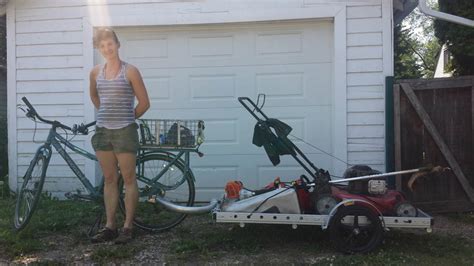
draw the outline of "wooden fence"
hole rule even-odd
[[[407,183],[410,176],[398,176],[396,180],[397,189],[404,192],[413,203],[420,208],[432,212],[453,212],[474,210],[474,76],[467,77],[414,80],[399,80],[394,86],[394,119],[395,141],[395,166],[396,170],[416,168],[427,164],[438,165],[451,168],[451,171],[444,172],[438,175],[430,175],[417,181],[413,192],[408,189]]]

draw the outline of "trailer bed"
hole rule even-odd
[[[326,228],[330,217],[329,215],[307,214],[292,214],[270,213],[257,213],[233,212],[228,212],[216,211],[214,214],[214,218],[217,223],[237,223],[244,227],[247,224],[286,224],[291,225],[295,228],[299,225],[317,225]],[[418,208],[418,217],[379,216],[386,228],[411,228],[424,229],[428,232],[432,232],[433,218]],[[361,221],[362,224],[365,221]]]

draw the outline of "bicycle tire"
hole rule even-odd
[[[45,179],[46,171],[50,157],[46,155],[46,148],[41,148],[35,155],[28,168],[28,169],[23,178],[23,182],[19,191],[18,189],[15,207],[14,220],[14,226],[17,231],[24,229],[29,222],[38,204]]]
[[[185,175],[185,169],[184,162],[180,160],[176,161],[173,168],[168,169],[165,173],[157,182],[153,183],[149,181],[167,165],[175,159],[175,155],[168,153],[151,153],[139,158],[137,167],[144,167],[144,173],[141,177],[137,172],[137,179],[139,190],[139,200],[135,214],[134,224],[138,227],[147,231],[154,232],[160,232],[171,229],[183,221],[187,215],[182,213],[178,213],[167,210],[158,203],[153,203],[149,200],[154,197],[159,196],[170,202],[183,206],[193,206],[195,195],[194,176],[190,168]],[[120,200],[121,212],[125,213],[124,201]],[[175,184],[180,184],[175,189],[166,188],[166,186],[170,187]]]

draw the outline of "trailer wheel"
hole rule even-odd
[[[357,253],[367,253],[373,250],[379,246],[383,239],[383,233],[384,231],[378,215],[368,208],[363,206],[352,205],[341,207],[332,218],[329,227],[330,238],[333,244],[339,251],[350,254]]]

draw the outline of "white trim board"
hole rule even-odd
[[[8,146],[9,168],[9,183],[10,189],[16,192],[17,188],[17,135],[17,110],[16,77],[16,45],[15,6],[13,1],[9,1],[7,5],[7,19],[6,23],[7,33],[7,65],[12,71],[7,71],[7,102],[8,118],[7,122],[8,126]]]
[[[243,9],[239,9],[227,12],[217,13],[182,13],[160,14],[160,16],[153,15],[135,16],[115,16],[111,13],[107,22],[99,16],[92,13],[88,16],[93,27],[108,26],[118,27],[137,26],[183,25],[204,24],[251,22],[282,20],[309,19],[333,19],[341,10],[345,10],[345,6],[311,6],[313,7],[281,9],[281,8],[276,9],[256,10],[249,12]]]
[[[90,71],[94,65],[93,59],[94,55],[93,41],[91,36],[93,36],[93,28],[88,19],[83,17],[83,51],[84,63],[83,67],[84,83],[84,114],[85,124],[95,120],[95,108],[91,101],[90,96],[89,90],[90,82],[89,78],[90,76]],[[85,165],[85,175],[91,183],[97,185],[99,180],[96,171],[97,167],[97,163],[91,160],[86,160]],[[85,142],[90,143],[92,135],[91,133],[85,138]],[[86,145],[86,147],[90,147],[90,145]]]

